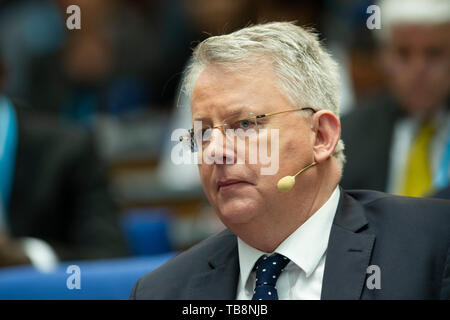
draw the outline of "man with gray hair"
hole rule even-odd
[[[407,199],[370,191],[345,191],[339,187],[344,161],[343,144],[340,140],[339,99],[339,82],[335,63],[322,46],[313,32],[287,22],[274,22],[245,28],[227,35],[210,37],[197,46],[185,75],[184,90],[190,96],[193,127],[186,138],[199,159],[198,166],[203,189],[212,207],[227,229],[180,254],[161,267],[138,280],[130,295],[130,299],[238,299],[242,300],[313,299],[367,299],[450,298],[449,255],[450,203],[439,200]],[[247,149],[253,140],[261,148],[270,145],[271,155],[280,158],[279,170],[272,174],[262,175],[263,162],[250,163],[248,153],[244,153],[245,162],[237,163],[238,152],[235,142],[242,140]],[[277,132],[273,137],[266,132]]]

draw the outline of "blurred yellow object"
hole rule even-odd
[[[418,197],[426,195],[432,190],[432,175],[429,160],[429,149],[431,140],[435,132],[436,131],[432,122],[429,121],[422,124],[421,128],[415,140],[411,146],[408,159],[402,191],[403,195]]]

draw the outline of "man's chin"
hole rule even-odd
[[[225,225],[230,228],[231,226],[245,224],[250,222],[257,216],[258,212],[257,203],[254,203],[254,201],[248,201],[237,200],[233,201],[229,201],[224,204],[219,206],[218,211],[219,217],[224,224]]]

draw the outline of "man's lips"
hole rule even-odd
[[[235,185],[242,184],[250,184],[250,183],[244,180],[234,179],[225,179],[217,182],[217,190],[219,190],[223,188]]]

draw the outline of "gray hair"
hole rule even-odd
[[[316,110],[329,110],[339,117],[339,77],[337,65],[320,43],[317,35],[313,32],[289,22],[273,22],[246,27],[230,34],[210,37],[199,44],[194,50],[190,64],[186,67],[182,88],[184,93],[191,96],[196,80],[207,65],[217,65],[227,68],[241,68],[261,63],[261,57],[268,58],[272,65],[280,81],[280,85],[293,105],[299,108],[304,107],[310,107]],[[337,159],[342,169],[345,161],[343,140],[339,140],[333,154]]]

